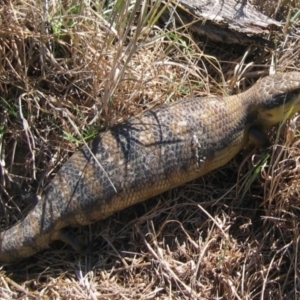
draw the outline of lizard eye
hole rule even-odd
[[[273,114],[269,112],[267,112],[266,115],[267,118],[272,118],[273,116]]]

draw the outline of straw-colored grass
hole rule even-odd
[[[193,37],[183,28],[179,31],[171,26],[167,28],[159,20],[160,15],[167,7],[165,2],[144,0],[128,1],[23,1],[4,1],[0,6],[0,195],[0,226],[3,231],[26,215],[34,203],[34,197],[52,178],[65,161],[78,147],[104,129],[147,110],[184,97],[234,93],[243,90],[275,67],[278,71],[299,70],[300,34],[299,12],[300,4],[296,1],[251,1],[267,15],[282,21],[290,21],[284,33],[276,35],[277,53],[267,49],[246,49],[242,46],[215,44],[200,37]],[[269,133],[274,145],[266,151],[250,148],[245,150],[226,166],[190,183],[118,213],[110,218],[86,227],[74,229],[74,233],[93,250],[91,255],[80,255],[61,242],[52,243],[51,248],[16,264],[0,267],[0,299],[296,299],[300,299],[299,265],[300,195],[299,174],[299,116],[273,130]],[[243,72],[236,78],[233,71],[238,64]]]

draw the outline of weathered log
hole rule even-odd
[[[270,18],[255,9],[244,1],[230,0],[171,0],[168,4],[168,13],[164,13],[163,20],[170,23],[170,16],[174,15],[177,23],[189,27],[192,31],[218,42],[229,43],[235,43],[245,45],[252,45],[273,47],[273,43],[262,36],[269,34],[274,29],[278,30],[282,26],[280,22]]]

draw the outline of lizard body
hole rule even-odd
[[[225,164],[247,145],[251,128],[255,126],[262,130],[280,122],[300,109],[300,72],[281,73],[261,79],[247,91],[238,95],[223,97],[212,96],[184,100],[152,110],[118,125],[100,134],[89,143],[89,149],[85,146],[73,154],[43,191],[37,204],[24,219],[9,229],[0,233],[0,262],[7,263],[30,256],[39,251],[48,247],[51,242],[58,239],[66,240],[62,228],[85,225],[107,217],[116,212],[201,176]]]

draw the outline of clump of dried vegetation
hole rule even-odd
[[[263,153],[247,149],[228,165],[197,180],[121,212],[105,220],[84,228],[76,228],[76,233],[85,243],[93,245],[94,253],[84,257],[60,242],[54,243],[51,248],[15,265],[0,268],[0,299],[7,299],[270,299],[300,299],[299,260],[300,206],[299,169],[300,150],[298,132],[300,118],[296,116],[288,123],[272,130],[270,135],[275,145]],[[245,48],[216,44],[201,38],[192,38],[188,31],[165,27],[158,19],[166,7],[164,2],[147,0],[125,1],[7,1],[0,4],[0,151],[1,231],[25,216],[34,203],[27,196],[37,193],[48,183],[59,168],[84,140],[90,139],[100,130],[159,105],[184,97],[223,93],[232,78],[232,70],[242,59]],[[251,1],[265,13],[281,21],[291,20],[285,36],[278,36],[277,70],[299,70],[300,34],[299,16],[300,6],[298,1]],[[253,50],[244,63],[257,62],[242,75],[240,86],[242,90],[268,71],[272,58],[271,52],[259,50],[260,56]]]

